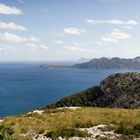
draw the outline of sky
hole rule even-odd
[[[132,58],[140,55],[140,38],[139,40],[140,32],[140,0],[0,0],[0,61],[57,61],[76,60],[82,58],[93,59],[91,58],[109,57],[107,58],[115,57],[128,58]]]

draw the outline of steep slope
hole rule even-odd
[[[79,93],[71,95],[72,96],[65,97],[63,98],[57,102],[48,106],[49,107],[57,107],[72,106],[97,106],[99,105],[98,100],[104,96],[103,92],[102,92],[100,87],[98,86],[94,87],[93,87]]]
[[[93,87],[79,93],[66,97],[55,103],[48,106],[46,106],[50,108],[55,107],[74,106],[85,106],[102,107],[106,107],[125,108],[139,108],[140,106],[140,73],[122,73],[124,74],[117,73],[119,74],[115,74],[108,77],[102,81],[101,80],[100,86]]]

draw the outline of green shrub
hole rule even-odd
[[[88,128],[93,126],[93,123],[90,121],[89,121],[85,123],[80,122],[76,122],[74,125],[75,128]]]
[[[13,133],[13,130],[9,127],[3,126],[5,125],[0,125],[0,140],[14,140],[13,135],[12,137]]]
[[[64,137],[68,138],[66,137],[72,137],[76,136],[81,137],[87,137],[90,135],[86,132],[84,132],[76,129],[70,128],[64,129],[66,128],[63,128],[55,131],[51,131],[46,134],[46,137],[54,138],[58,138],[60,136],[64,138]]]
[[[132,127],[128,126],[125,126],[125,125],[121,123],[120,126],[114,131],[117,133],[128,135],[135,135],[133,134],[137,135],[135,134],[140,134],[140,124],[137,124]]]
[[[28,128],[27,127],[23,127],[22,129],[21,127],[21,133],[25,134],[26,133],[28,132]]]

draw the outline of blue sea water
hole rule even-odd
[[[60,68],[56,69],[42,69],[38,66],[41,64],[0,64],[0,117],[17,114],[23,112],[33,109],[45,106],[50,103],[54,102],[63,97],[80,91],[95,85],[99,85],[100,81],[107,76],[113,73],[120,72],[124,72],[129,70],[98,70],[76,69],[64,69]]]

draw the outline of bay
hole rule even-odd
[[[41,64],[28,63],[16,64],[2,64],[4,63],[0,64],[0,117],[3,117],[9,115],[13,115],[28,111],[37,108],[45,106],[58,100],[61,98],[83,90],[92,86],[99,85],[100,81],[109,75],[113,73],[122,72],[126,72],[131,71],[133,70],[102,70],[80,69],[61,68],[49,69],[43,69],[38,66]]]

